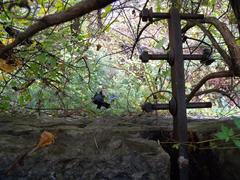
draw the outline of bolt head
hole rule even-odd
[[[141,59],[143,63],[147,63],[149,60],[149,55],[147,51],[143,51],[141,55],[140,54],[140,59]]]
[[[212,64],[212,63],[216,60],[212,58],[207,60],[206,59],[205,65],[208,66]]]
[[[150,103],[145,103],[141,106],[142,108],[142,110],[148,113],[153,111],[152,104]]]
[[[149,10],[145,8],[145,9],[142,10],[140,14],[140,18],[141,17],[143,22],[147,22],[149,18]]]

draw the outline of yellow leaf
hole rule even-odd
[[[7,73],[11,73],[23,64],[21,62],[20,60],[16,60],[14,64],[8,64],[5,60],[0,58],[0,70],[1,70]]]
[[[5,72],[9,73],[13,72],[16,68],[17,67],[10,64],[7,64],[5,60],[1,59],[0,60],[0,69]]]
[[[37,42],[35,41],[33,41],[33,44],[32,42],[30,47],[34,48],[35,46],[36,48]]]
[[[42,6],[41,7],[39,11],[39,14],[42,15],[46,14],[47,12],[47,8],[46,8]]]
[[[15,66],[17,67],[21,67],[22,65],[22,61],[18,59],[16,59],[15,62]]]
[[[239,37],[236,41],[236,43],[239,47],[240,45],[240,39]]]
[[[41,136],[38,143],[36,147],[39,148],[41,148],[54,143],[55,141],[55,137],[56,139],[55,135],[50,132],[46,131],[44,131],[41,135]]]
[[[9,38],[2,40],[2,43],[5,45],[7,45],[11,43],[16,39],[13,38]]]
[[[0,76],[0,81],[5,80],[5,77],[4,76]]]

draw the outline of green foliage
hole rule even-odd
[[[79,19],[78,29],[77,33],[73,33],[72,28],[73,22],[68,22],[44,30],[30,38],[33,43],[26,45],[22,44],[15,49],[16,55],[23,62],[23,66],[15,71],[11,74],[1,72],[0,79],[0,86],[1,90],[0,99],[0,109],[5,110],[16,109],[20,111],[26,108],[58,109],[62,110],[75,109],[80,109],[87,112],[93,112],[97,114],[102,114],[106,113],[119,114],[127,112],[141,112],[140,106],[149,96],[148,101],[153,102],[162,102],[167,103],[171,98],[170,94],[159,92],[154,96],[150,96],[152,93],[163,90],[171,91],[171,85],[170,78],[171,74],[170,69],[167,63],[163,61],[154,62],[144,65],[139,61],[138,54],[134,54],[133,58],[129,59],[129,52],[123,51],[123,48],[117,46],[121,43],[129,48],[133,45],[136,32],[138,19],[137,12],[133,13],[128,9],[115,8],[115,4],[103,8],[101,17],[103,25],[103,29],[98,29],[98,25],[96,21],[96,11]],[[30,2],[32,12],[28,18],[24,19],[13,18],[13,14],[8,11],[7,4],[3,5],[5,11],[0,11],[0,40],[3,41],[11,37],[5,32],[4,26],[10,26],[23,31],[41,17],[61,11],[76,4],[81,1],[42,0]],[[140,37],[139,48],[143,45],[149,48],[163,49],[168,46],[167,27],[167,21],[152,24],[153,29],[147,29],[147,36]],[[187,93],[199,79],[216,68],[224,69],[226,65],[218,61],[209,68],[205,67],[192,74],[197,68],[196,63],[186,64],[188,68],[186,83]],[[232,114],[237,111],[231,111],[231,107],[227,106],[226,99],[209,96],[209,99],[215,103],[215,107],[210,110],[204,110],[190,111],[194,114],[213,115],[226,115],[230,110]],[[107,93],[106,101],[109,95],[116,95],[118,98],[111,105],[111,109],[98,110],[95,105],[91,103],[91,99],[95,93],[101,89],[105,89]],[[210,12],[218,17],[221,15],[221,7],[227,7],[227,2],[215,7],[216,0],[207,1],[204,0],[198,12],[208,14]],[[152,1],[147,6],[155,5],[156,12],[167,12],[169,9],[169,1],[163,0]],[[234,131],[223,126],[217,137],[226,141],[231,141],[234,135]],[[190,12],[193,4],[178,0],[176,6],[186,13]],[[214,36],[217,42],[223,42],[221,35],[216,28],[210,27],[209,30]],[[186,35],[197,38],[203,37],[199,29],[195,28]],[[214,51],[214,56],[217,60],[221,60],[221,56]],[[230,23],[232,12],[227,14]],[[15,14],[21,14],[21,10],[17,9]],[[210,40],[205,38],[206,43],[211,44]],[[221,47],[226,49],[226,45],[221,43]],[[235,144],[239,144],[238,139],[234,139]],[[26,85],[33,80],[35,81],[28,86]],[[198,44],[190,42],[190,45],[196,45]],[[236,39],[236,43],[239,44],[239,39]],[[154,37],[155,31],[158,36]],[[137,10],[142,8],[136,6]],[[225,106],[224,110],[219,108]],[[129,29],[123,28],[126,25]],[[20,90],[13,90],[17,88]]]
[[[178,143],[176,143],[172,145],[172,148],[178,150],[179,150],[180,146],[180,144]]]
[[[0,105],[0,109],[3,110],[8,110],[10,107],[10,100],[9,102],[10,98],[9,96],[4,96],[1,100]]]
[[[239,130],[240,128],[240,117],[233,117],[234,121],[234,123]]]
[[[216,134],[216,137],[221,140],[225,140],[223,141],[227,142],[231,139],[234,134],[233,129],[231,128],[226,127],[222,125],[221,130],[221,131]]]
[[[229,141],[233,142],[233,143],[236,147],[240,148],[240,143],[239,134],[236,133],[232,128],[228,127],[222,125],[221,129],[220,131],[216,133],[216,137],[220,140],[222,140],[226,142],[231,142]],[[234,123],[236,127],[236,130],[239,131],[240,129],[240,117],[233,117]]]
[[[112,5],[108,5],[105,9],[105,11],[102,15],[102,18],[104,18],[110,13],[112,9]]]
[[[236,139],[233,139],[233,141],[236,147],[238,147],[240,150],[240,140]]]
[[[156,0],[156,4],[155,2],[156,6],[155,5],[156,8],[156,12],[161,12],[161,0]]]

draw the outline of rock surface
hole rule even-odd
[[[0,179],[8,180],[23,179],[42,179],[59,180],[63,179],[74,180],[170,180],[170,160],[169,156],[156,141],[142,138],[140,132],[144,131],[149,128],[145,125],[136,125],[123,120],[119,120],[108,118],[97,118],[93,120],[81,118],[74,119],[70,118],[37,118],[33,116],[15,115],[0,114]],[[40,135],[44,130],[53,131],[57,131],[57,137],[55,143],[39,150],[24,158],[24,163],[18,165],[10,171],[8,176],[5,175],[6,171],[15,160],[18,157],[31,150],[38,141]]]
[[[60,180],[144,180],[177,180],[178,170],[177,157],[178,159],[177,151],[172,146],[172,118],[158,117],[151,115],[116,117],[100,117],[96,118],[72,117],[59,118],[27,116],[20,114],[10,115],[0,114],[0,180],[19,180],[31,179],[35,180],[39,179]],[[196,148],[189,147],[190,165],[190,180],[238,180],[240,176],[240,149],[222,148],[211,149],[209,141],[202,143],[199,142],[215,138],[214,134],[219,130],[222,124],[234,128],[232,121],[225,119],[224,120],[208,119],[203,120],[197,119],[189,119],[189,142],[199,143]],[[14,162],[19,157],[32,149],[36,145],[41,133],[45,130],[58,133],[55,143],[39,150],[26,157],[22,163],[9,171],[9,175],[6,177],[6,171]]]

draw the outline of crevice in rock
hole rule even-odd
[[[190,148],[188,149],[189,153],[190,166],[189,179],[192,180],[211,180],[215,179],[222,180],[226,179],[222,172],[225,171],[220,168],[222,168],[219,161],[218,153],[210,149],[202,150]],[[167,131],[161,130],[162,131],[155,130],[157,131],[150,131],[146,132],[146,131],[141,134],[142,137],[147,139],[152,140],[159,142],[165,151],[169,154],[171,163],[171,180],[178,180],[178,172],[179,174],[177,159],[178,159],[178,155],[177,151],[173,146],[174,143],[164,143],[167,142],[173,142],[172,137],[172,131],[166,130]],[[199,141],[198,137],[196,133],[191,132],[191,134],[189,134],[189,141],[192,142],[197,142]],[[209,143],[206,143],[201,145],[201,147],[206,146],[204,147],[209,147]]]

